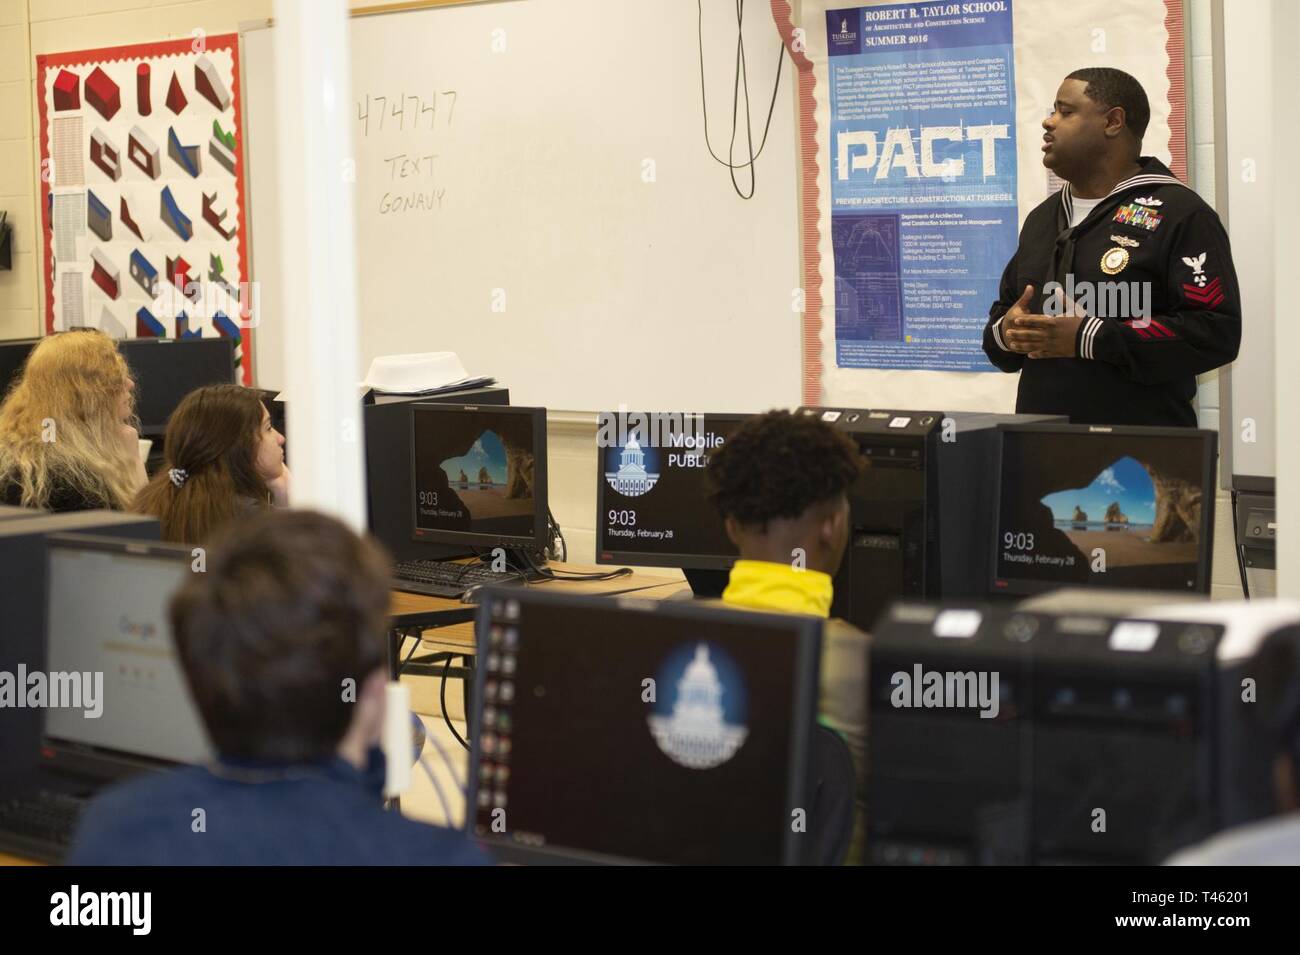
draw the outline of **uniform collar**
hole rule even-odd
[[[1093,212],[1105,205],[1107,201],[1122,193],[1136,189],[1143,190],[1162,185],[1186,185],[1177,179],[1163,163],[1153,157],[1140,157],[1141,173],[1120,182],[1094,206]],[[1061,190],[1061,202],[1066,224],[1072,220],[1073,211],[1072,184],[1066,183]]]

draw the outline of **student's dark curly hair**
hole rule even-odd
[[[707,496],[724,518],[733,517],[743,525],[766,525],[769,520],[798,517],[811,506],[829,500],[846,491],[858,477],[864,462],[853,440],[813,415],[794,415],[787,411],[772,411],[746,421],[722,446],[710,454],[707,469]]]

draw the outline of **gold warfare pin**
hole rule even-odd
[[[1123,247],[1114,247],[1107,250],[1101,257],[1100,266],[1103,272],[1109,275],[1114,275],[1120,272],[1127,266],[1129,259],[1129,252]]]

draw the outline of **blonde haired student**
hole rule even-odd
[[[146,479],[134,419],[134,380],[113,339],[95,329],[64,332],[42,340],[33,350],[0,407],[0,503],[42,508],[58,512],[101,508],[127,510]]]

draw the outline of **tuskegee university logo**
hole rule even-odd
[[[739,670],[726,654],[715,646],[701,642],[692,647],[680,647],[665,663],[659,685],[673,688],[673,692],[664,694],[656,704],[656,712],[647,718],[651,733],[660,750],[672,761],[688,769],[707,770],[722,765],[732,758],[745,742],[748,732],[745,722],[745,691]]]
[[[860,52],[858,31],[851,26],[856,26],[856,12],[851,15],[845,15],[843,11],[827,11],[827,21],[828,51],[833,54]]]

